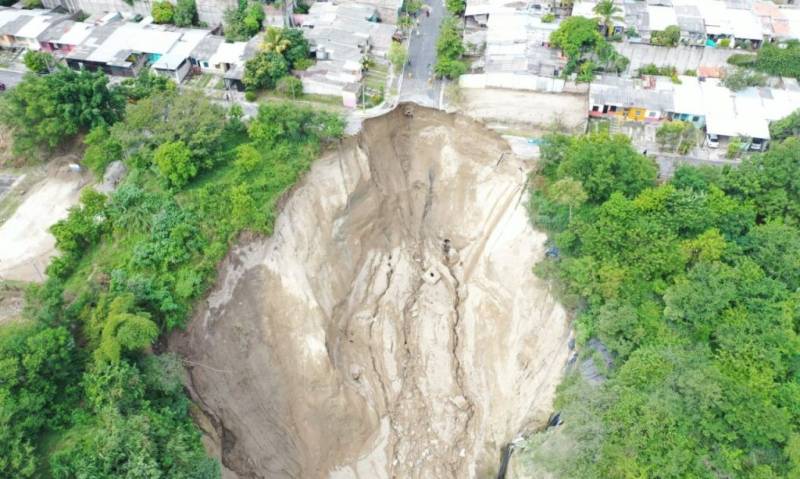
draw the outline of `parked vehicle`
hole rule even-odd
[[[707,147],[717,149],[715,148],[719,148],[719,137],[716,135],[711,134],[707,134],[706,137],[705,143]]]
[[[6,85],[4,83],[0,82],[0,91],[5,91],[6,89]]]

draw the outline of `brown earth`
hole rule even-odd
[[[228,478],[489,478],[496,469],[501,446],[522,431],[545,423],[568,355],[569,328],[565,312],[530,268],[543,254],[544,235],[531,229],[524,209],[526,180],[531,164],[514,156],[502,138],[470,119],[403,104],[391,113],[365,122],[362,132],[323,156],[287,198],[271,238],[252,240],[234,249],[222,266],[218,282],[185,331],[170,338],[170,348],[183,354],[190,376],[190,391],[201,410],[194,413],[210,450],[221,458]]]

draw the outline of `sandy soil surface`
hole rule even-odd
[[[217,284],[184,331],[172,335],[169,348],[182,353],[189,372],[190,392],[202,410],[194,413],[210,450],[222,459],[225,477],[278,479],[493,478],[502,446],[522,431],[545,424],[569,353],[569,327],[565,312],[530,269],[543,254],[544,235],[531,229],[524,209],[526,178],[531,164],[516,157],[499,135],[462,116],[403,105],[396,111],[365,122],[362,132],[319,160],[285,202],[272,236],[236,247],[223,264]]]
[[[68,170],[69,158],[62,158],[53,161],[46,178],[35,184],[29,191],[22,193],[13,190],[9,194],[24,194],[25,198],[8,220],[0,226],[0,280],[41,281],[46,267],[50,259],[55,253],[55,240],[49,232],[49,227],[66,216],[69,207],[77,203],[81,188],[91,180],[87,173],[79,174]]]
[[[462,98],[459,110],[468,115],[500,130],[509,130],[534,134],[551,129],[554,125],[558,125],[559,129],[569,132],[583,132],[587,119],[587,96],[578,94],[559,94],[498,89],[471,89],[465,88],[461,90]]]

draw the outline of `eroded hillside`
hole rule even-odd
[[[365,123],[360,135],[346,140],[316,163],[301,184],[289,195],[270,238],[254,240],[235,249],[224,264],[217,285],[183,333],[172,337],[171,347],[183,354],[190,371],[192,396],[206,413],[198,418],[231,477],[276,478],[486,477],[496,468],[500,447],[519,431],[545,422],[568,354],[569,329],[564,311],[530,270],[543,253],[544,235],[532,230],[527,222],[524,191],[530,163],[514,157],[501,138],[471,120],[417,107],[405,106]]]

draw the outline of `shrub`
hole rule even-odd
[[[797,110],[788,116],[782,119],[771,122],[769,126],[770,135],[773,141],[780,141],[790,137],[800,135],[800,110]]]
[[[276,87],[276,92],[287,97],[294,98],[301,97],[303,93],[303,85],[301,80],[291,75],[287,75],[278,80]]]
[[[697,76],[697,71],[692,69],[688,69],[684,71],[684,75],[686,76],[695,77]]]
[[[680,27],[673,25],[662,31],[654,31],[651,35],[651,44],[661,46],[673,47],[678,45],[680,38]]]
[[[238,0],[237,7],[226,10],[224,16],[224,32],[225,36],[228,41],[245,41],[255,35],[261,30],[263,21],[265,17],[262,4],[256,1]]]
[[[400,43],[396,42],[392,42],[388,53],[388,57],[394,68],[395,73],[399,73],[403,67],[406,63],[408,58],[408,53],[405,47]]]
[[[172,187],[179,188],[183,187],[186,183],[198,173],[198,165],[191,158],[191,152],[183,141],[176,141],[174,142],[164,143],[157,148],[154,153],[154,163],[160,175],[167,180]]]
[[[157,1],[153,2],[151,12],[154,23],[161,24],[165,24],[172,23],[175,15],[175,6],[167,0]]]
[[[724,38],[720,40],[719,41],[717,44],[720,48],[729,48],[730,46],[731,40],[728,38]]]
[[[245,91],[245,99],[250,102],[252,102],[256,101],[257,97],[256,91],[249,89]]]
[[[174,14],[174,22],[176,26],[182,27],[186,27],[198,24],[199,19],[195,0],[178,0],[177,3]]]
[[[556,19],[555,13],[549,12],[542,16],[541,21],[544,23],[553,23]]]
[[[116,139],[110,135],[109,129],[106,126],[102,125],[91,130],[84,139],[84,143],[87,145],[82,162],[88,169],[94,173],[96,177],[101,178],[107,166],[113,161],[122,159],[122,147]]]
[[[727,63],[737,66],[744,67],[751,67],[755,65],[758,59],[757,55],[745,54],[741,54],[737,53],[732,55],[727,59]]]
[[[246,62],[243,82],[246,88],[252,90],[263,89],[270,89],[274,88],[278,80],[289,74],[289,66],[282,54],[272,51],[268,52],[261,52],[251,59]]]
[[[748,87],[761,86],[765,86],[767,78],[762,74],[738,68],[733,71],[726,74],[722,82],[725,86],[733,91],[739,91]]]
[[[23,62],[27,69],[35,73],[46,73],[55,66],[56,62],[54,57],[49,52],[42,52],[31,50],[27,50],[23,57]]]

